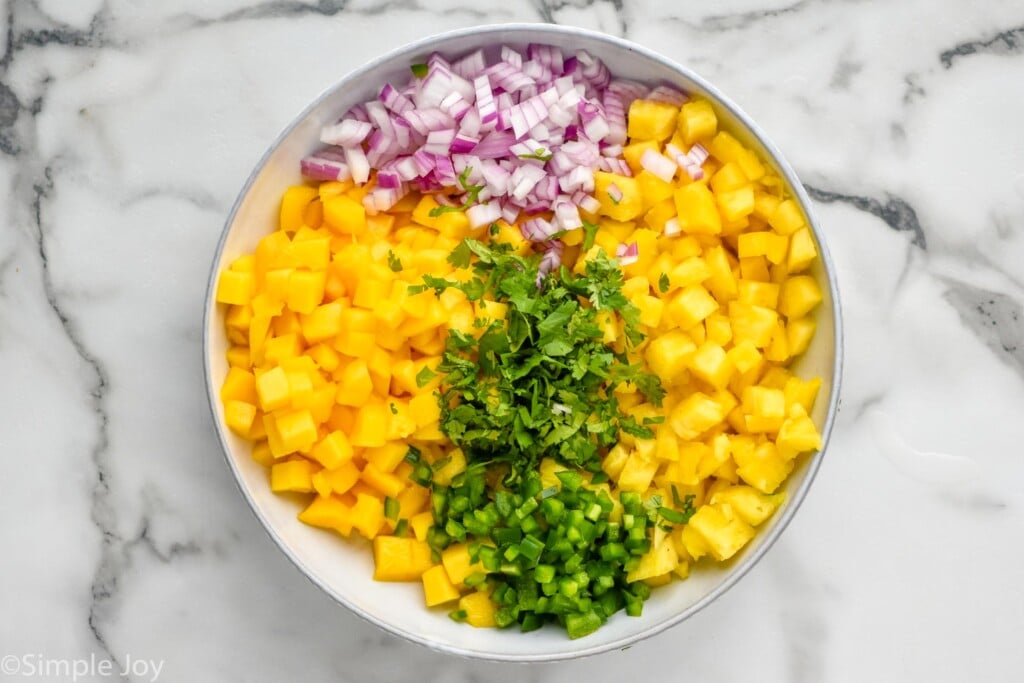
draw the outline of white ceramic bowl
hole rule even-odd
[[[719,567],[698,566],[687,581],[677,581],[656,590],[638,619],[619,613],[594,634],[571,642],[560,629],[548,628],[525,634],[515,630],[477,629],[451,621],[442,610],[423,609],[420,585],[373,582],[369,544],[304,525],[297,520],[298,502],[271,493],[265,470],[250,458],[250,445],[225,428],[219,390],[227,371],[223,307],[215,304],[213,295],[217,274],[239,255],[252,251],[261,237],[274,230],[282,189],[299,181],[299,159],[317,147],[320,126],[334,121],[352,105],[373,98],[384,81],[403,82],[408,79],[409,64],[421,62],[434,50],[453,57],[483,47],[505,44],[522,47],[531,42],[552,44],[568,52],[583,49],[605,61],[615,77],[672,85],[712,101],[722,126],[759,152],[789,184],[793,195],[800,201],[814,231],[820,256],[813,273],[823,285],[824,301],[817,311],[818,330],[809,349],[794,366],[800,377],[822,376],[823,384],[812,416],[827,444],[837,406],[842,354],[840,313],[832,264],[802,185],[776,148],[743,112],[712,85],[688,69],[638,45],[603,34],[568,27],[534,24],[509,24],[464,29],[427,38],[394,51],[345,76],[296,117],[269,148],[244,185],[229,216],[213,262],[203,323],[205,367],[208,395],[220,442],[244,496],[273,539],[294,564],[329,596],[380,628],[438,650],[464,656],[513,661],[539,661],[575,658],[624,647],[691,617],[733,585],[761,558],[791,520],[813,480],[824,454],[804,458],[785,485],[789,501],[760,529],[756,539],[729,563]]]

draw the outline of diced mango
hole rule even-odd
[[[308,493],[313,492],[312,477],[316,469],[312,462],[305,460],[290,460],[276,463],[271,468],[271,489],[275,492],[293,492]]]
[[[779,312],[789,318],[800,318],[806,315],[822,301],[822,292],[816,280],[810,276],[802,275],[788,278],[781,286],[779,304]]]
[[[663,141],[671,137],[676,127],[679,109],[673,105],[658,101],[638,99],[631,103],[627,117],[628,135],[631,140],[643,141],[648,140]]]
[[[216,301],[220,303],[242,305],[249,303],[254,293],[255,281],[252,273],[229,270],[220,272],[216,293]]]
[[[601,204],[601,214],[618,221],[628,221],[640,216],[644,207],[643,198],[636,179],[602,171],[594,171],[595,188],[594,195]]]
[[[447,603],[456,600],[460,597],[460,593],[450,580],[443,566],[439,565],[426,570],[421,576],[423,585],[426,605],[431,607]]]
[[[679,188],[674,195],[677,213],[677,219],[682,230],[690,234],[718,234],[722,231],[721,219],[714,196],[707,186],[701,183],[693,183]]]
[[[427,570],[433,566],[430,547],[425,543],[414,538],[378,535],[373,540],[373,549],[375,569],[373,578],[378,581],[410,581],[419,580]]]
[[[679,112],[678,119],[678,129],[686,145],[691,145],[700,140],[711,138],[717,132],[717,118],[711,105],[707,100],[699,99],[683,104]]]

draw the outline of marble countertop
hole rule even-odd
[[[83,680],[250,681],[480,681],[641,680],[841,682],[852,681],[1013,681],[1024,675],[1024,486],[1024,311],[1024,6],[1021,2],[742,0],[696,3],[643,0],[266,0],[183,0],[165,3],[124,0],[8,0],[0,13],[0,243],[0,483],[0,657],[15,656],[22,670],[3,668],[0,679],[72,680],[45,661],[94,661]],[[200,351],[201,310],[212,253],[233,198],[269,140],[318,92],[363,61],[425,34],[478,23],[543,20],[600,29],[644,44],[696,69],[736,100],[777,142],[808,186],[838,268],[846,326],[846,369],[841,412],[821,473],[794,522],[755,571],[698,617],[627,650],[572,663],[530,666],[481,663],[446,657],[384,634],[332,603],[288,563],[247,508],[219,451],[204,395]]]

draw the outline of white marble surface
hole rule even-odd
[[[846,682],[863,681],[1018,681],[1024,673],[1024,457],[1024,309],[1024,6],[1021,2],[725,0],[701,3],[646,0],[348,0],[179,0],[7,0],[0,15],[0,383],[0,656],[18,656],[23,671],[0,680],[72,680],[57,668],[40,676],[43,660],[132,662],[138,682],[155,676],[144,660],[160,662],[163,681],[609,681],[638,680]],[[555,666],[496,665],[444,657],[379,632],[332,603],[290,565],[247,510],[219,451],[203,394],[199,333],[207,269],[228,208],[266,143],[315,95],[343,73],[387,49],[430,33],[476,23],[554,20],[624,35],[689,65],[724,89],[769,132],[810,188],[838,268],[846,321],[847,363],[841,417],[819,478],[792,526],[753,573],[698,617],[627,651]],[[94,666],[80,680],[118,680]]]

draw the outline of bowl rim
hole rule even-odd
[[[581,658],[627,647],[663,632],[696,614],[727,592],[757,564],[786,529],[805,498],[816,476],[828,447],[839,408],[844,349],[841,307],[835,267],[816,217],[811,209],[810,197],[791,166],[771,139],[740,107],[710,82],[691,69],[655,51],[623,38],[579,27],[540,23],[517,22],[504,24],[486,24],[437,33],[394,48],[344,75],[325,89],[281,130],[253,168],[237,196],[226,219],[213,256],[203,309],[202,330],[203,371],[209,409],[222,452],[233,475],[235,483],[263,528],[287,558],[308,580],[359,617],[385,631],[438,652],[487,661],[518,662],[550,662]],[[637,53],[677,72],[699,85],[742,124],[758,140],[784,177],[801,205],[816,240],[832,303],[834,359],[829,400],[821,433],[822,448],[810,459],[806,476],[789,500],[775,526],[752,553],[748,555],[712,590],[690,606],[669,618],[611,642],[548,654],[530,655],[496,653],[439,643],[419,634],[402,629],[361,609],[336,592],[289,549],[286,543],[259,508],[246,486],[231,453],[224,426],[218,416],[217,407],[219,393],[213,383],[210,349],[210,320],[216,309],[214,298],[220,263],[230,229],[255,180],[284,139],[326,99],[382,64],[464,36],[515,33],[520,31],[562,36],[580,36]]]

